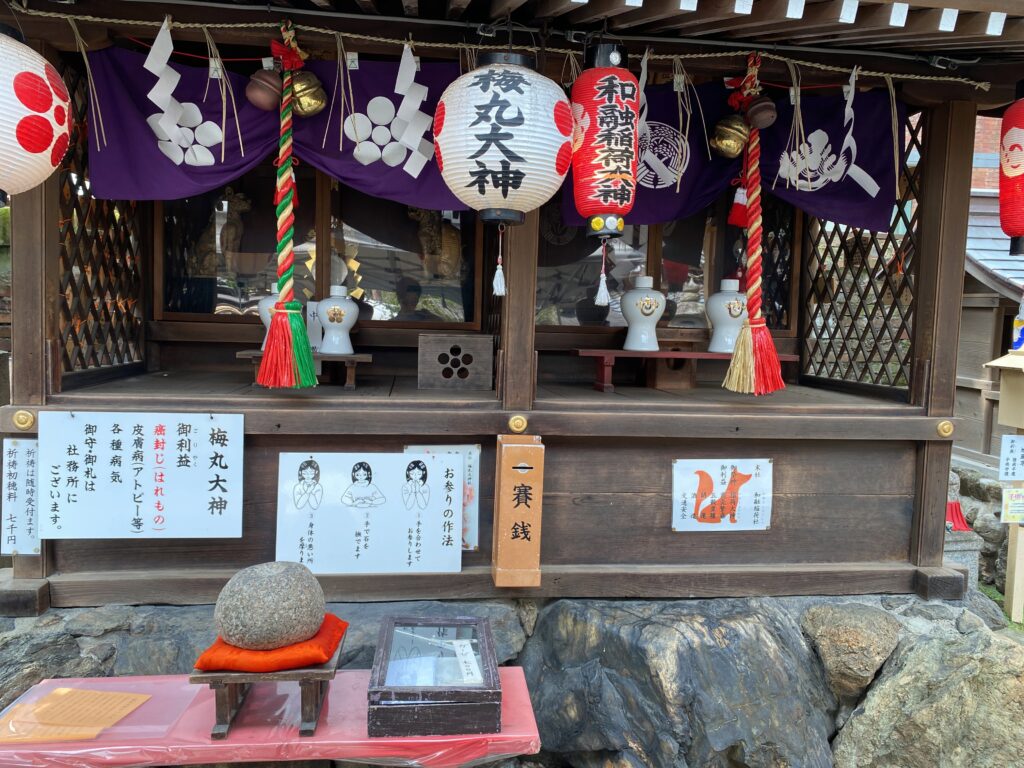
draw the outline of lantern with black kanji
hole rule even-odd
[[[515,53],[492,53],[479,56],[480,66],[451,83],[441,96],[434,118],[435,155],[445,183],[458,199],[479,213],[484,222],[498,223],[502,233],[505,225],[523,223],[526,213],[540,207],[558,191],[572,161],[572,113],[567,99],[558,84],[530,69],[531,58]],[[494,295],[505,295],[499,242],[498,266],[494,283]]]
[[[1002,229],[1012,238],[1024,238],[1024,98],[1009,106],[1003,116],[1000,138],[1000,218]]]
[[[601,44],[587,49],[587,67],[574,82],[572,90],[572,106],[575,123],[573,169],[574,198],[578,212],[588,220],[588,234],[604,238],[621,235],[624,228],[624,218],[631,210],[635,201],[638,146],[638,124],[640,91],[638,81],[626,68],[625,50],[617,45]]]
[[[50,176],[62,161],[69,147],[71,118],[69,93],[58,71],[34,50],[0,32],[0,159],[0,188],[9,194],[17,194],[33,188]]]

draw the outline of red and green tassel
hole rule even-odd
[[[294,253],[293,246],[294,224],[294,209],[297,204],[292,152],[293,70],[302,67],[302,55],[298,48],[291,22],[287,21],[282,24],[283,46],[274,45],[275,53],[282,47],[283,86],[280,113],[280,132],[275,197],[277,224],[277,269],[279,301],[275,304],[257,379],[260,385],[272,388],[306,388],[317,386],[314,362],[301,305],[294,297]]]

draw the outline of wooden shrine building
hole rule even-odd
[[[328,600],[483,598],[495,596],[661,597],[908,592],[949,598],[962,594],[962,575],[943,565],[944,510],[955,421],[957,350],[976,114],[999,115],[1024,77],[1024,7],[1016,0],[365,0],[276,0],[268,7],[239,2],[14,1],[3,19],[58,68],[72,94],[72,148],[56,174],[11,202],[13,278],[11,404],[0,409],[0,430],[8,437],[33,437],[42,411],[149,411],[244,414],[244,507],[241,539],[44,539],[37,554],[18,553],[0,599],[7,610],[112,603],[209,604],[236,569],[274,558],[280,452],[400,451],[410,443],[481,444],[479,549],[463,553],[461,573],[437,575],[320,575]],[[703,306],[742,255],[743,232],[728,224],[731,190],[686,219],[628,227],[612,252],[613,304],[593,305],[601,254],[562,213],[559,196],[506,233],[507,296],[490,295],[498,237],[471,213],[445,217],[361,193],[304,163],[298,164],[297,281],[308,300],[324,299],[335,282],[363,289],[355,350],[373,357],[355,367],[354,390],[328,380],[311,390],[269,390],[253,385],[252,364],[237,353],[258,348],[265,332],[255,309],[273,279],[272,159],[203,197],[187,200],[101,200],[89,190],[92,120],[80,42],[92,53],[112,46],[145,53],[168,13],[182,64],[208,56],[207,32],[230,70],[249,76],[286,16],[312,59],[335,59],[340,31],[348,57],[395,60],[410,38],[421,60],[462,60],[476,45],[533,48],[540,69],[557,82],[568,80],[570,53],[601,36],[627,45],[635,73],[645,48],[651,48],[650,83],[673,83],[673,54],[697,84],[744,74],[747,50],[765,52],[761,78],[774,97],[784,98],[796,67],[803,93],[840,95],[853,67],[860,67],[858,89],[893,89],[902,104],[898,194],[889,231],[870,231],[814,217],[765,190],[765,308],[788,386],[763,398],[723,390],[726,360],[616,358],[603,391],[595,387],[594,350],[621,350],[626,331],[618,300],[640,272],[652,276],[672,307],[657,329],[661,350],[700,353],[709,345]],[[497,437],[517,433],[539,436],[545,448],[540,587],[496,587],[491,574]],[[761,531],[672,532],[672,461],[770,458],[774,470],[771,526]],[[425,388],[423,349],[436,350],[438,334],[494,354],[492,389]],[[189,281],[189,266],[206,248],[229,252],[229,274],[201,287]],[[108,131],[120,116],[104,111]]]

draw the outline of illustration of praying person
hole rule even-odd
[[[353,467],[351,475],[352,483],[346,490],[341,498],[343,504],[350,507],[364,508],[380,506],[386,502],[386,498],[372,482],[372,469],[367,462],[358,462]]]
[[[402,486],[402,497],[406,509],[411,510],[416,506],[423,510],[428,507],[430,493],[429,488],[426,484],[427,476],[427,467],[423,461],[416,460],[409,463],[405,473],[407,482]]]
[[[320,475],[320,469],[318,463],[312,459],[302,462],[298,470],[298,480],[293,490],[293,498],[297,511],[308,505],[311,510],[317,509],[321,504],[323,497],[323,486],[319,483]]]

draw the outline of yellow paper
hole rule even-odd
[[[30,709],[30,705],[15,705],[0,721],[0,743],[39,741],[74,741],[95,739],[103,729],[94,726],[89,728],[48,725],[29,719],[23,719]]]
[[[0,742],[33,741],[66,741],[95,739],[104,729],[114,725],[132,712],[151,697],[147,694],[112,692],[70,688],[57,688],[35,702],[16,705],[0,720]]]

